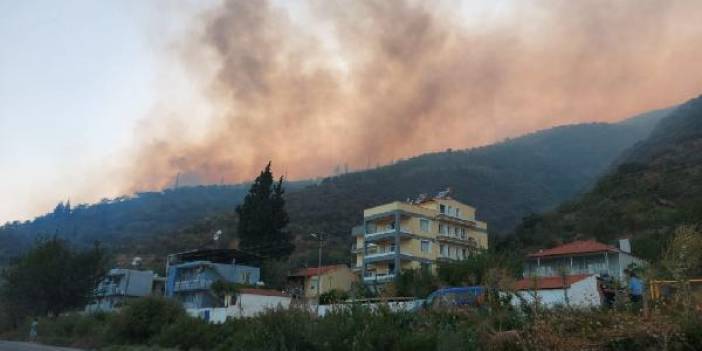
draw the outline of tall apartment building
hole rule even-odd
[[[450,189],[431,197],[424,195],[413,201],[397,201],[364,210],[363,225],[353,228],[352,234],[356,239],[351,251],[356,255],[355,271],[360,272],[365,283],[383,283],[391,281],[403,270],[422,268],[430,269],[435,272],[436,262],[465,259],[480,249],[487,249],[487,224],[476,220],[476,209],[451,198]]]

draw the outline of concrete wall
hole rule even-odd
[[[209,320],[210,322],[219,324],[224,322],[229,318],[234,318],[251,317],[271,309],[281,308],[288,309],[292,298],[283,296],[269,296],[250,294],[240,294],[235,304],[227,307],[217,308],[190,308],[186,310],[189,315]]]
[[[371,310],[375,310],[381,307],[381,306],[388,307],[390,311],[394,312],[407,311],[414,311],[420,307],[425,300],[417,299],[419,300],[375,303],[364,303],[359,305],[370,308]],[[348,309],[353,306],[350,304],[337,304],[333,305],[319,305],[319,316],[323,316],[333,311],[338,310]],[[316,305],[312,304],[308,306],[313,313],[316,309]]]
[[[542,306],[551,307],[559,305],[566,306],[565,292],[567,292],[570,306],[581,308],[597,307],[601,306],[601,299],[597,285],[597,280],[594,275],[573,284],[567,289],[550,289],[536,290],[537,299]],[[534,302],[533,291],[520,291],[516,293],[523,298],[526,303],[533,304]],[[511,302],[514,306],[518,306],[522,302],[517,297],[513,297]]]

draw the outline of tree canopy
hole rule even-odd
[[[289,219],[285,208],[284,189],[283,184],[284,178],[280,177],[278,181],[274,182],[271,170],[271,163],[269,162],[252,184],[249,192],[245,197],[243,203],[235,208],[239,218],[237,232],[239,239],[239,249],[265,257],[286,257],[294,250],[290,234],[286,229]]]
[[[55,237],[48,240],[40,241],[14,264],[4,269],[0,275],[0,304],[5,305],[6,310],[17,320],[27,316],[55,316],[65,311],[73,309],[81,309],[92,300],[98,281],[104,276],[106,261],[104,252],[97,243],[92,249],[80,251],[72,249],[64,240]]]

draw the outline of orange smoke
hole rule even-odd
[[[695,1],[648,1],[644,0],[600,1],[513,1],[502,16],[489,21],[460,12],[457,6],[431,7],[428,2],[399,1],[312,1],[306,4],[316,24],[296,23],[285,9],[262,1],[230,0],[207,12],[183,52],[184,58],[204,51],[212,61],[205,63],[184,59],[186,65],[215,64],[213,80],[205,92],[217,116],[202,138],[182,139],[176,130],[171,136],[146,140],[135,155],[129,190],[161,188],[172,183],[177,172],[201,184],[250,180],[269,159],[292,179],[327,175],[335,165],[348,163],[354,170],[429,151],[477,146],[553,125],[589,121],[613,121],[643,111],[675,104],[702,92],[702,25],[702,3]]]

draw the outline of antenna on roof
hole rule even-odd
[[[180,171],[179,173],[178,171],[175,182],[174,189],[176,189],[180,186],[179,185]]]

